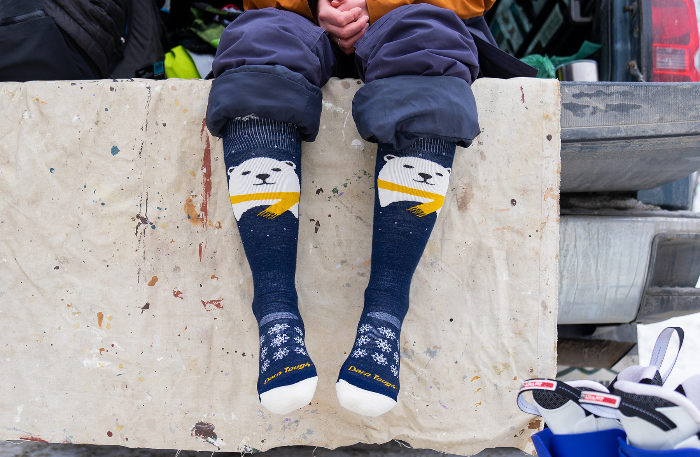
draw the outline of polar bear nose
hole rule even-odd
[[[256,178],[263,180],[261,181],[265,181],[270,175],[268,174],[264,174],[258,174],[257,173]]]
[[[426,181],[432,177],[432,175],[425,173],[418,173],[418,175],[424,179]]]

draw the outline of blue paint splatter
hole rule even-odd
[[[54,173],[55,171],[55,169],[54,168],[50,168],[50,173]]]
[[[108,111],[108,108],[105,108],[105,111]]]
[[[120,149],[116,146],[112,146],[111,150],[111,154],[114,156],[118,154],[120,151]]]
[[[157,227],[155,225],[151,225],[151,228],[154,229]]]
[[[102,201],[101,206],[105,206],[105,203],[103,202]]]

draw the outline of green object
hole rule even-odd
[[[555,68],[559,66],[575,60],[585,59],[601,48],[601,45],[596,44],[585,40],[577,53],[573,55],[565,57],[551,57],[539,55],[527,55],[520,60],[529,65],[538,69],[537,78],[556,78]]]
[[[221,23],[208,20],[208,16],[213,12],[208,10],[206,11],[193,7],[189,9],[195,17],[194,21],[188,29],[197,35],[201,39],[215,48],[217,48],[222,34],[225,28],[225,26]],[[222,12],[221,10],[211,9],[217,12]]]
[[[164,62],[166,77],[169,78],[192,79],[201,79],[201,76],[198,71],[195,64],[188,51],[181,45],[180,45],[173,48],[165,54],[165,58]]]

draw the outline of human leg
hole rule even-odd
[[[358,68],[367,83],[356,95],[353,105],[353,115],[363,138],[379,143],[375,173],[377,180],[375,200],[371,274],[353,348],[340,371],[336,388],[341,406],[360,414],[377,417],[394,407],[399,392],[400,340],[401,325],[408,310],[411,279],[429,238],[447,192],[456,145],[467,146],[479,132],[475,102],[469,86],[478,71],[475,48],[468,31],[453,12],[427,5],[413,5],[392,11],[371,27],[357,45]]]
[[[298,210],[301,170],[301,139],[312,140],[317,134],[321,105],[321,92],[317,85],[327,81],[332,63],[330,47],[322,31],[306,20],[291,13],[268,9],[247,12],[225,30],[213,68],[217,77],[211,91],[207,119],[210,131],[224,138],[224,151],[232,206],[253,278],[254,286],[253,312],[259,325],[260,349],[258,387],[261,404],[272,413],[285,414],[310,403],[318,378],[304,343],[305,329],[298,307],[295,280],[298,227]]]

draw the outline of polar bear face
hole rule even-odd
[[[435,212],[439,213],[441,206],[448,189],[451,170],[431,161],[415,157],[399,157],[389,154],[383,156],[386,162],[378,175],[378,191],[380,204],[383,208],[391,203],[402,201],[412,201],[431,204],[427,207],[423,205],[419,205],[408,210],[420,216]],[[415,208],[420,208],[415,212],[411,210]]]
[[[272,219],[288,209],[298,218],[298,206],[300,187],[299,179],[295,171],[296,165],[290,161],[282,161],[265,157],[260,157],[247,160],[236,166],[230,167],[227,171],[229,178],[229,189],[234,215],[237,221],[248,210],[256,206],[271,205],[258,215]]]

